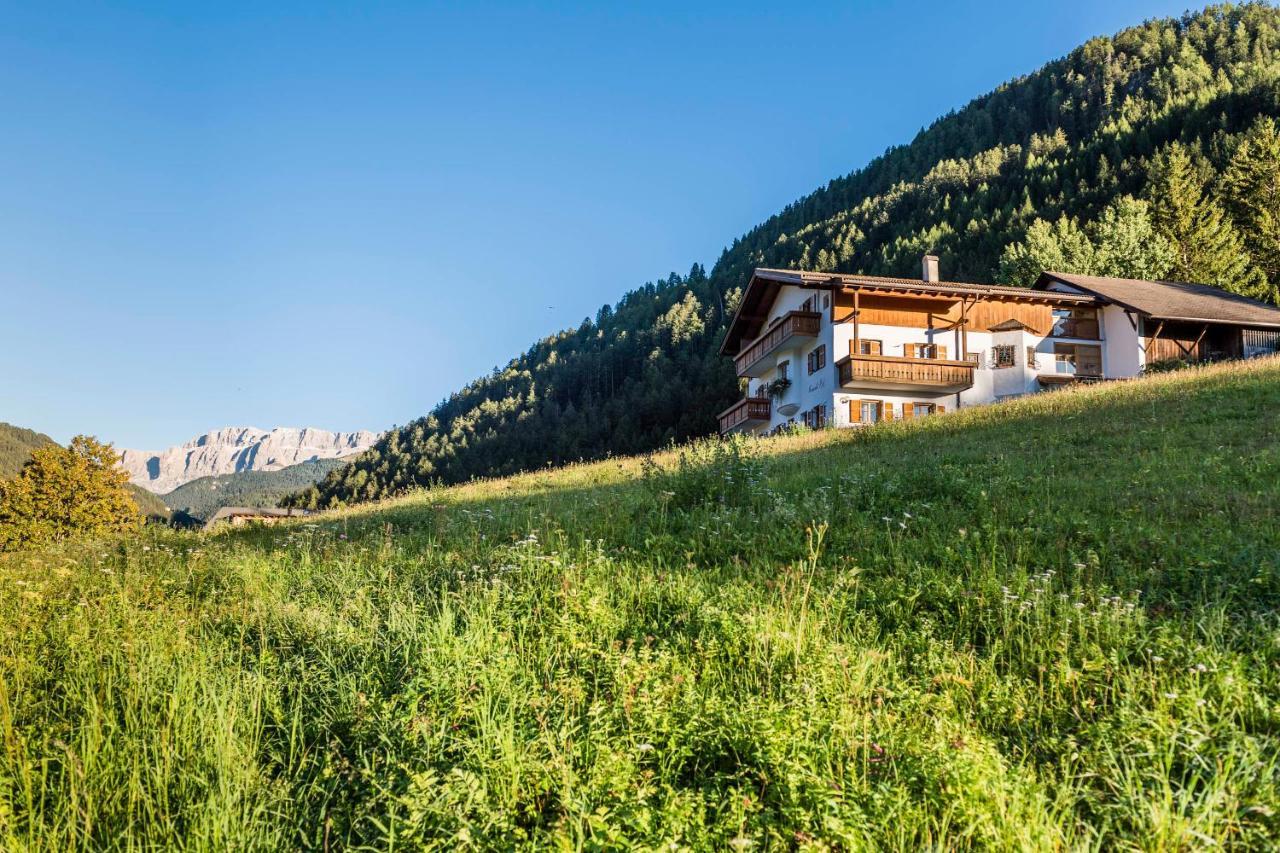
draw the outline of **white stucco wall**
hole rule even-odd
[[[830,418],[833,394],[836,389],[836,373],[833,365],[835,360],[831,337],[832,329],[829,310],[821,308],[824,291],[783,285],[768,313],[768,319],[761,331],[776,319],[793,310],[798,310],[805,300],[814,297],[821,314],[820,332],[816,338],[796,338],[777,351],[777,362],[789,361],[791,386],[780,396],[773,399],[771,423],[757,428],[756,432],[767,432],[792,420],[802,425],[804,413],[819,404],[826,403]],[[811,376],[807,372],[807,355],[824,342],[827,346],[827,365]],[[749,391],[754,392],[760,385],[772,382],[778,375],[776,366],[759,379],[750,380]],[[780,414],[779,408],[788,404],[797,405],[797,411],[789,416]]]
[[[1108,305],[1100,309],[1102,333],[1106,343],[1103,353],[1105,375],[1110,378],[1130,378],[1140,374],[1144,365],[1144,353],[1141,346],[1141,341],[1137,328],[1137,318],[1127,314],[1120,306]]]

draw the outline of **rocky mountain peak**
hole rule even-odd
[[[372,431],[334,432],[313,428],[279,427],[269,430],[248,426],[231,426],[214,430],[162,451],[122,450],[121,466],[130,474],[131,482],[157,494],[165,494],[182,485],[198,478],[244,471],[270,471],[317,459],[339,458],[359,453],[369,448],[379,437]]]

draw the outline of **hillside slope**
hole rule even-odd
[[[48,435],[0,421],[0,478],[16,476],[30,458],[31,451],[55,442]]]
[[[184,512],[195,519],[206,520],[222,506],[274,507],[285,497],[320,480],[331,471],[345,464],[341,459],[319,459],[276,470],[262,471],[249,470],[217,476],[205,477],[186,483],[170,492],[156,497],[171,510]]]
[[[709,442],[650,460],[622,459],[432,491],[300,523],[200,537],[153,531],[120,547],[0,557],[0,731],[0,846],[8,848],[354,848],[865,849],[1276,849],[1280,835],[1280,645],[1274,642],[1280,585],[1280,359],[1271,359],[1050,394],[903,423],[750,442]]]
[[[1038,217],[1052,221],[1063,213],[1090,222],[1109,203],[1127,194],[1142,194],[1151,157],[1172,141],[1181,140],[1200,158],[1197,166],[1211,192],[1243,132],[1261,116],[1280,116],[1280,9],[1257,3],[1142,24],[1110,38],[1100,38],[940,119],[913,140],[799,200],[731,245],[708,276],[700,266],[631,292],[579,326],[544,339],[500,370],[473,382],[437,406],[428,416],[389,433],[367,454],[292,501],[311,508],[372,499],[437,480],[450,483],[584,459],[643,451],[716,430],[715,415],[741,393],[729,362],[716,353],[739,289],[756,265],[916,276],[921,253],[939,253],[944,277],[954,280],[994,281],[1002,248],[1020,239]],[[1274,265],[1280,245],[1256,260]]]

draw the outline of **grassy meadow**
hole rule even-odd
[[[563,849],[1256,849],[1280,845],[1280,362],[1271,358],[1053,394],[868,430],[812,433],[764,441],[706,442],[645,459],[623,459],[420,493],[285,526],[200,535],[149,529],[136,537],[0,557],[0,847],[11,850],[556,848]]]

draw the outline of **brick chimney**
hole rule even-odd
[[[924,255],[922,259],[923,281],[935,283],[939,281],[939,260],[937,256],[931,255]]]

